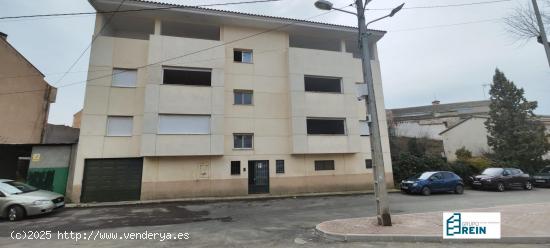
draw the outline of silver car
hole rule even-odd
[[[49,191],[41,190],[29,185],[11,180],[5,179],[0,179],[0,217],[6,217],[11,221],[17,221],[27,216],[43,214],[51,212],[56,209],[61,208],[65,206],[64,197],[63,195]]]

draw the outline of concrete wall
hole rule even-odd
[[[472,156],[479,156],[486,152],[490,152],[490,149],[487,143],[487,130],[484,123],[487,119],[485,118],[472,117],[474,118],[469,119],[455,127],[442,134],[445,154],[449,161],[455,161],[456,159],[455,151],[463,147],[472,152]]]
[[[75,146],[70,144],[66,145],[44,145],[34,146],[32,150],[27,179],[27,183],[41,189],[52,191],[62,194],[65,194],[70,167]]]
[[[0,38],[0,117],[0,144],[33,144],[40,143],[43,130],[47,120],[48,112],[50,103],[55,101],[55,88],[51,88],[44,80],[42,74],[34,67],[3,38]]]
[[[91,47],[90,70],[102,69],[108,72],[90,72],[89,79],[110,73],[113,67],[138,68],[138,83],[136,88],[111,88],[111,77],[89,81],[86,87],[86,97],[82,114],[80,139],[70,196],[73,201],[79,201],[85,158],[144,157],[141,200],[204,196],[246,195],[248,191],[248,160],[270,160],[270,194],[358,190],[372,189],[372,170],[365,167],[365,159],[371,158],[369,136],[359,136],[358,122],[366,118],[364,102],[356,100],[356,84],[362,80],[359,60],[353,58],[351,53],[289,48],[288,33],[275,31],[223,45],[222,43],[255,34],[265,30],[232,26],[221,26],[221,41],[164,36],[160,35],[161,25],[157,22],[155,33],[145,40],[100,36]],[[158,133],[158,114],[199,114],[211,116],[211,133],[203,135],[163,135]],[[162,66],[174,66],[212,68],[212,87],[200,87],[162,84]],[[305,120],[307,116],[346,118],[347,136],[305,136]],[[309,74],[344,77],[344,94],[305,93],[303,87],[303,76]],[[385,166],[389,185],[393,187],[389,144],[378,61],[372,61],[380,112]],[[105,137],[107,115],[133,116],[133,135],[129,137]],[[233,148],[233,133],[254,133],[254,148],[245,150]],[[253,90],[253,105],[233,105],[233,93],[234,89]],[[233,62],[233,48],[253,50],[253,63],[248,64]],[[314,160],[335,159],[335,171],[314,171]],[[241,161],[241,175],[230,175],[230,161]],[[275,160],[285,160],[285,174],[275,174]],[[170,58],[214,46],[218,47],[199,53],[174,59]],[[96,30],[100,28],[103,18],[97,17]],[[147,67],[140,67],[144,64],[155,64]]]

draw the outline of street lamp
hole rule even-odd
[[[373,20],[365,24],[365,6],[372,0],[367,0],[364,6],[362,0],[356,0],[355,3],[357,9],[357,13],[355,13],[334,7],[330,1],[322,0],[317,0],[314,5],[321,10],[335,10],[351,14],[356,15],[358,19],[359,41],[362,57],[362,66],[364,81],[367,85],[368,93],[365,103],[371,118],[369,124],[371,148],[371,152],[373,163],[373,172],[375,197],[377,205],[378,225],[388,226],[392,225],[386,186],[385,173],[382,152],[382,147],[376,102],[374,86],[370,61],[370,56],[367,25],[388,17],[392,17],[403,8],[404,3],[395,8],[387,15]]]

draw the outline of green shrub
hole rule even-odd
[[[468,160],[472,158],[472,153],[463,146],[459,149],[455,151],[455,154],[458,160],[463,161],[464,161]]]

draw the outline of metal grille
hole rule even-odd
[[[365,161],[366,169],[371,169],[373,168],[372,159],[366,159]]]
[[[276,173],[283,173],[285,172],[284,165],[284,160],[276,160]]]
[[[240,161],[231,161],[231,175],[240,175]]]

